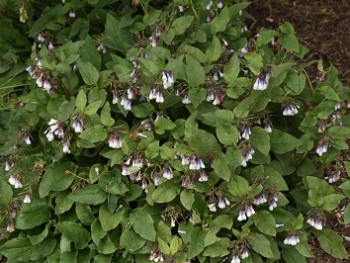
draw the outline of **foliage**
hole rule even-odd
[[[247,2],[187,0],[165,1],[125,0],[51,1],[27,1],[1,1],[0,68],[0,162],[2,166],[0,183],[1,237],[0,253],[11,262],[159,262],[282,262],[292,263],[314,257],[308,241],[316,237],[322,248],[336,258],[348,258],[341,237],[333,229],[326,216],[339,212],[346,224],[350,223],[350,208],[345,206],[350,195],[350,185],[344,173],[350,171],[350,164],[340,158],[341,151],[348,149],[346,141],[350,135],[350,121],[348,111],[349,91],[339,81],[334,66],[325,71],[319,61],[320,80],[311,81],[305,71],[306,64],[298,62],[308,51],[298,42],[292,24],[286,23],[275,30],[262,28],[256,36],[246,29],[245,23],[250,21],[249,15],[242,11],[248,6]]]

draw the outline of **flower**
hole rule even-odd
[[[333,183],[339,180],[340,178],[341,172],[338,170],[332,173],[328,176],[327,176],[323,178],[328,179],[328,180],[329,183]]]
[[[174,84],[174,79],[172,73],[169,71],[163,71],[162,76],[163,85],[164,89],[168,89],[170,87]]]
[[[163,103],[164,102],[164,98],[162,92],[158,91],[156,94],[156,102],[159,103]]]
[[[208,206],[209,211],[212,212],[216,212],[217,211],[216,204],[214,203],[209,203]]]
[[[317,147],[316,152],[319,156],[321,156],[328,151],[329,146],[329,142],[328,141],[324,141],[322,140],[318,143]]]
[[[75,10],[70,10],[69,15],[70,18],[75,18],[76,17],[76,13]]]
[[[118,149],[122,147],[122,140],[121,136],[117,133],[112,133],[109,138],[108,140],[108,144],[110,148]]]
[[[237,218],[238,221],[243,221],[255,214],[255,211],[251,205],[244,205],[239,212],[239,216]]]
[[[208,181],[208,177],[206,172],[204,171],[206,170],[201,170],[200,172],[200,176],[198,180],[199,182],[203,182]]]
[[[7,224],[6,230],[9,232],[14,232],[15,231],[15,227],[13,222],[11,219]]]
[[[189,95],[185,95],[183,99],[182,98],[182,103],[185,104],[190,104],[191,102],[188,96]]]
[[[23,203],[27,204],[31,203],[31,196],[28,194],[26,194],[24,198]]]
[[[208,10],[210,10],[213,4],[213,1],[211,0],[209,0],[207,5],[206,8]]]
[[[244,126],[241,131],[240,133],[240,137],[241,137],[246,140],[249,140],[251,133],[251,131],[250,127],[246,126]]]
[[[48,141],[53,141],[55,138],[56,135],[59,138],[63,138],[64,134],[64,131],[62,125],[58,120],[54,119],[50,119],[49,123],[48,121],[49,128],[45,130],[44,134],[45,132]]]
[[[9,171],[14,165],[15,164],[9,161],[6,161],[5,164],[5,171]]]
[[[31,141],[30,136],[26,134],[26,135],[23,136],[23,139],[27,145],[31,145]]]
[[[127,97],[123,96],[121,101],[120,104],[121,105],[123,106],[125,110],[130,111],[132,107],[131,104],[131,99],[130,101]]]
[[[232,254],[230,263],[240,263],[241,261],[238,255],[234,254]]]
[[[263,193],[259,194],[258,196],[254,197],[253,202],[253,204],[258,205],[260,205],[266,203],[267,201],[266,195]]]
[[[243,259],[248,258],[249,256],[249,252],[248,248],[244,246],[241,250],[240,253],[240,258]]]
[[[265,90],[267,88],[268,84],[268,83],[270,76],[268,73],[264,74],[265,73],[261,73],[256,80],[253,86],[253,89],[256,90]]]
[[[150,254],[149,259],[150,261],[159,262],[164,262],[164,258],[162,253],[157,249],[153,249]]]
[[[173,178],[173,171],[171,167],[172,166],[167,165],[163,170],[163,178],[167,179],[169,180]]]
[[[323,224],[322,220],[316,217],[311,217],[307,219],[307,223],[313,227],[318,230],[322,230],[323,228]]]
[[[188,156],[182,155],[181,154],[182,161],[182,165],[189,165],[190,158]]]
[[[291,234],[287,236],[284,240],[284,244],[293,245],[293,246],[297,245],[300,241],[299,237],[297,237],[299,236],[295,234]]]
[[[84,128],[84,124],[81,118],[79,117],[81,116],[76,115],[73,117],[73,121],[72,126],[74,130],[76,133],[80,133],[82,132]]]
[[[119,100],[119,91],[117,89],[113,89],[115,90],[112,90],[113,99],[112,100],[112,104],[117,104]]]
[[[54,46],[52,42],[50,41],[48,45],[48,49],[52,50],[53,48],[54,50]]]
[[[209,90],[207,93],[206,101],[208,101],[209,102],[214,100],[215,99],[215,95],[213,90]]]
[[[190,162],[189,169],[192,170],[197,170],[204,169],[205,167],[205,166],[203,162],[199,157],[198,155],[195,155],[190,158]]]
[[[63,153],[71,153],[70,148],[69,150],[70,144],[70,136],[65,136],[61,141],[63,148]]]
[[[279,199],[277,194],[274,194],[270,197],[269,198],[268,202],[269,206],[269,210],[272,211],[277,207],[277,203]]]
[[[253,158],[253,153],[254,155],[255,151],[253,147],[249,146],[248,148],[244,150],[242,154],[243,156],[242,161],[241,163],[243,167],[246,167],[247,166],[247,162]]]
[[[300,107],[298,104],[286,104],[288,105],[284,106],[283,111],[283,115],[286,116],[293,116],[297,114]]]
[[[103,53],[104,54],[105,54],[107,50],[106,51],[106,47],[102,44],[101,44],[97,47],[97,51],[99,51]]]

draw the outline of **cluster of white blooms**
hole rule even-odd
[[[10,176],[8,181],[10,185],[13,185],[16,189],[18,188],[22,188],[23,186],[20,180],[17,176],[12,175]]]
[[[166,165],[163,169],[162,172],[163,178],[167,179],[169,180],[173,178],[173,171],[170,165]]]
[[[122,140],[121,136],[117,133],[116,134],[115,132],[110,135],[108,140],[108,144],[110,148],[118,149],[122,147]]]
[[[69,15],[70,18],[75,18],[76,17],[76,13],[75,10],[70,10]]]
[[[148,95],[149,100],[154,100],[158,103],[163,103],[164,101],[164,99],[162,91],[158,90],[154,87],[150,89],[149,97]]]
[[[244,126],[241,130],[239,135],[239,139],[244,138],[242,139],[249,140],[251,133],[251,131],[250,127],[246,126]]]
[[[159,262],[164,262],[164,258],[162,253],[157,249],[153,249],[150,254],[149,259],[150,261]]]
[[[78,115],[74,115],[72,119],[73,119],[72,126],[75,132],[77,133],[81,133],[83,131],[84,127],[84,123],[80,116]]]
[[[63,128],[61,124],[58,120],[54,119],[50,119],[49,123],[48,121],[49,128],[44,131],[46,132],[44,132],[46,136],[48,141],[52,141],[55,140],[56,135],[57,137],[62,139],[64,136],[64,132]]]
[[[273,195],[269,196],[268,201],[269,206],[269,210],[272,211],[277,207],[277,203],[279,199],[279,196],[276,194],[271,194]]]
[[[254,155],[255,151],[253,147],[250,146],[246,148],[242,153],[242,160],[241,164],[244,168],[245,167],[247,166],[247,162],[253,158],[253,153]]]
[[[105,46],[103,44],[99,44],[98,48],[97,46],[97,51],[102,52],[104,55],[107,51],[107,50]]]
[[[253,203],[255,205],[260,205],[266,203],[268,201],[266,195],[264,193],[260,193],[260,194],[255,197],[254,196]]]
[[[324,179],[328,180],[329,183],[333,183],[337,182],[340,178],[341,173],[340,170],[336,170],[338,171],[335,171],[324,177]]]
[[[317,217],[311,217],[307,219],[307,223],[313,227],[318,230],[322,230],[323,228],[323,221]]]
[[[267,88],[270,76],[270,74],[268,73],[261,73],[256,80],[253,86],[253,89],[256,90],[261,90],[261,91],[266,89]]]
[[[31,203],[31,198],[30,194],[26,194],[24,198],[23,203],[27,204]]]
[[[10,161],[6,161],[5,164],[5,171],[9,171],[14,165],[14,163]]]
[[[255,211],[251,205],[246,204],[246,205],[243,206],[239,212],[239,214],[237,218],[238,221],[243,221],[255,214]]]
[[[320,156],[321,156],[328,151],[328,149],[330,145],[328,141],[324,141],[322,140],[317,144],[316,153]]]
[[[174,84],[174,79],[173,74],[169,71],[163,71],[162,76],[162,80],[164,89],[168,89],[170,87]]]
[[[215,197],[216,196],[211,196],[210,200],[208,204],[208,208],[210,212],[215,212],[217,211],[217,207],[221,208],[219,209],[223,209],[225,208],[231,204],[229,200],[225,197],[224,197],[220,194],[219,194]]]
[[[297,245],[300,241],[299,236],[295,234],[291,234],[287,236],[284,240],[284,244],[293,245],[293,246]]]
[[[293,116],[297,114],[300,107],[298,104],[294,103],[292,104],[288,104],[283,107],[283,113],[281,113],[285,116]]]

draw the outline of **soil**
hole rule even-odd
[[[262,27],[277,29],[279,25],[287,21],[293,24],[299,41],[310,50],[306,57],[307,61],[322,59],[326,68],[332,64],[338,69],[340,79],[345,85],[350,85],[350,0],[253,0],[248,9],[254,20],[250,27],[253,32],[257,32]],[[344,243],[349,255],[349,259],[343,260],[337,260],[323,251],[315,237],[312,237],[310,241],[315,258],[308,261],[310,263],[331,263],[350,262],[350,226],[345,226],[341,219],[339,219],[339,213],[329,215],[328,222],[337,233],[344,237]],[[308,68],[311,79],[316,79],[317,75],[317,71],[316,66]],[[347,159],[350,154],[347,152],[342,156]]]

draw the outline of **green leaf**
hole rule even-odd
[[[50,217],[50,212],[47,206],[43,205],[39,205],[33,202],[34,203],[24,205],[19,212],[16,219],[16,228],[19,229],[24,230],[31,229],[49,221]]]
[[[151,25],[152,25],[158,21],[160,16],[162,13],[162,11],[160,10],[153,10],[144,15],[143,19],[143,23],[148,26]]]
[[[251,237],[251,238],[248,239],[248,242],[252,250],[253,250],[259,254],[267,258],[274,258],[274,255],[271,249],[271,246],[269,241],[264,235],[256,233],[253,233]]]
[[[237,144],[238,136],[238,131],[236,127],[232,125],[228,126],[224,126],[220,125],[216,127],[216,133],[217,137],[222,144],[227,145],[235,145]]]
[[[270,212],[266,211],[259,211],[254,215],[253,220],[255,225],[258,229],[258,230],[264,234],[274,236],[276,236],[276,221],[274,217],[272,216]]]
[[[215,35],[216,33],[225,31],[226,28],[229,21],[230,21],[230,17],[229,10],[227,6],[225,6],[222,10],[210,23],[211,27],[212,34]]]
[[[75,209],[78,219],[85,225],[90,225],[94,222],[95,218],[94,217],[91,209],[90,206],[81,204],[79,203],[75,203],[76,207]]]
[[[114,195],[121,196],[122,196],[129,191],[129,189],[127,185],[123,182],[122,177],[120,173],[115,174],[111,173],[106,173],[100,178],[98,184],[100,188],[104,190],[104,191]]]
[[[207,50],[206,51],[206,62],[209,63],[213,62],[219,59],[221,55],[221,44],[219,40],[216,36],[214,36],[212,42],[209,46]]]
[[[88,115],[92,115],[95,114],[101,105],[101,101],[96,101],[91,103],[85,107],[84,114]]]
[[[186,209],[190,211],[195,200],[194,197],[194,195],[192,191],[188,189],[184,189],[181,193],[180,195],[180,199],[181,203]]]
[[[233,55],[230,59],[227,65],[225,66],[224,71],[224,77],[225,81],[229,83],[233,83],[237,78],[240,71],[240,61],[237,55]]]
[[[189,55],[186,55],[186,64],[185,68],[186,72],[186,79],[188,83],[191,87],[197,87],[203,84],[205,80],[205,72],[203,67],[202,66],[196,59]]]
[[[43,261],[45,257],[52,253],[56,245],[56,240],[52,238],[49,238],[40,243],[33,246],[28,238],[21,237],[17,238],[13,238],[7,241],[4,245],[0,247],[0,253],[5,256],[9,260],[13,261],[14,260],[29,262],[43,258],[39,261]]]
[[[131,48],[133,44],[133,41],[131,36],[127,28],[123,27],[122,23],[114,17],[111,14],[107,13],[105,29],[103,44],[110,48],[123,52],[125,52]]]
[[[350,224],[350,204],[348,204],[345,209],[344,212],[343,219],[344,217],[344,224],[346,225]]]
[[[99,77],[99,73],[95,66],[90,62],[88,61],[78,61],[77,63],[79,71],[82,77],[85,84],[90,85],[97,85],[97,84]]]
[[[159,203],[167,203],[171,201],[177,196],[178,192],[178,187],[174,183],[170,181],[167,181],[163,183],[152,193],[152,198],[154,202]]]
[[[205,100],[207,94],[206,89],[202,88],[193,88],[189,90],[188,95],[189,98],[193,105],[195,109]]]
[[[130,222],[132,226],[136,233],[140,235],[143,238],[151,241],[155,241],[156,234],[154,226],[154,222],[151,216],[141,209],[136,209],[130,216]]]
[[[213,164],[212,166],[216,174],[226,181],[229,181],[231,176],[231,173],[228,165],[228,161],[226,156],[221,152],[217,154],[216,155],[214,159]]]
[[[111,116],[111,110],[109,102],[106,102],[101,112],[101,121],[104,126],[108,127],[112,127],[115,122],[115,121]]]
[[[152,104],[148,103],[143,103],[133,106],[131,112],[138,118],[145,118],[147,117],[155,111],[155,110]]]
[[[273,129],[272,133],[270,134],[271,150],[275,152],[276,153],[280,154],[288,152],[296,148],[296,147],[300,145],[300,141],[295,137],[289,134],[284,132],[277,129]]]
[[[254,127],[250,130],[252,130],[251,138],[250,139],[253,147],[259,151],[264,155],[268,155],[270,150],[270,137],[269,135],[263,128],[259,127]]]
[[[107,235],[107,232],[103,230],[101,224],[97,218],[92,224],[91,227],[91,237],[93,241],[96,245],[98,245],[101,239]]]
[[[246,196],[249,190],[249,182],[243,177],[235,175],[236,176],[231,177],[231,178],[228,185],[228,190],[231,195],[238,197],[242,197]]]
[[[336,258],[343,259],[347,259],[348,257],[347,252],[342,242],[342,238],[335,232],[329,229],[325,229],[325,230],[314,232],[321,246],[325,251],[331,255]]]
[[[135,251],[143,247],[146,241],[146,240],[142,238],[134,231],[132,227],[128,227],[130,228],[125,229],[121,235],[120,240],[120,246],[130,251],[131,252]]]
[[[201,227],[195,227],[192,232],[191,235],[191,241],[189,245],[188,252],[188,258],[193,258],[197,256],[203,251],[205,247],[204,246],[206,234]]]
[[[330,212],[331,211],[335,209],[339,205],[340,201],[344,199],[345,197],[344,195],[338,194],[331,194],[323,197],[323,201],[322,208],[325,210]]]
[[[155,123],[155,130],[157,134],[162,134],[167,130],[171,130],[175,128],[176,126],[177,125],[170,120],[166,118],[158,118],[158,119]]]
[[[106,235],[99,243],[97,247],[97,251],[100,253],[105,254],[110,254],[114,253],[117,249],[116,245],[114,244],[109,235]]]
[[[103,230],[107,232],[116,228],[120,223],[122,219],[123,215],[123,210],[116,213],[111,214],[109,210],[108,209],[107,205],[102,205],[99,210],[99,219]]]
[[[212,257],[223,257],[231,253],[229,251],[228,249],[230,247],[231,243],[231,242],[228,238],[221,238],[220,240],[208,246],[203,253],[203,256]]]
[[[75,202],[91,205],[97,205],[103,203],[107,198],[107,194],[97,185],[90,185],[83,188],[79,189],[68,195],[68,198]]]
[[[106,129],[101,125],[97,125],[83,131],[80,135],[79,137],[83,139],[87,140],[93,143],[96,142],[104,141],[107,137],[108,134],[107,133]]]
[[[157,140],[158,141],[153,141],[153,142],[149,144],[145,150],[145,156],[150,159],[152,159],[158,156],[159,154],[159,141]]]
[[[307,262],[305,257],[298,252],[294,247],[284,247],[282,250],[282,255],[286,263],[294,263],[296,262],[301,263],[305,263]]]
[[[81,226],[83,225],[73,222],[60,222],[56,224],[56,229],[62,233],[67,239],[75,243],[77,249],[81,249],[85,248],[88,244],[90,237],[89,233],[86,229]]]
[[[175,35],[179,35],[183,34],[186,30],[186,29],[190,27],[194,18],[193,16],[183,16],[176,19],[172,22],[172,24],[171,28],[175,34]]]
[[[39,194],[40,198],[44,198],[48,195],[50,191],[54,191],[58,192],[63,191],[71,185],[75,178],[74,174],[76,174],[77,166],[71,162],[65,162],[63,163],[56,163],[54,166],[47,168],[45,173],[40,183],[39,188]]]
[[[76,105],[77,108],[82,112],[84,111],[87,101],[87,97],[84,91],[84,90],[81,89],[78,94],[75,101]]]

